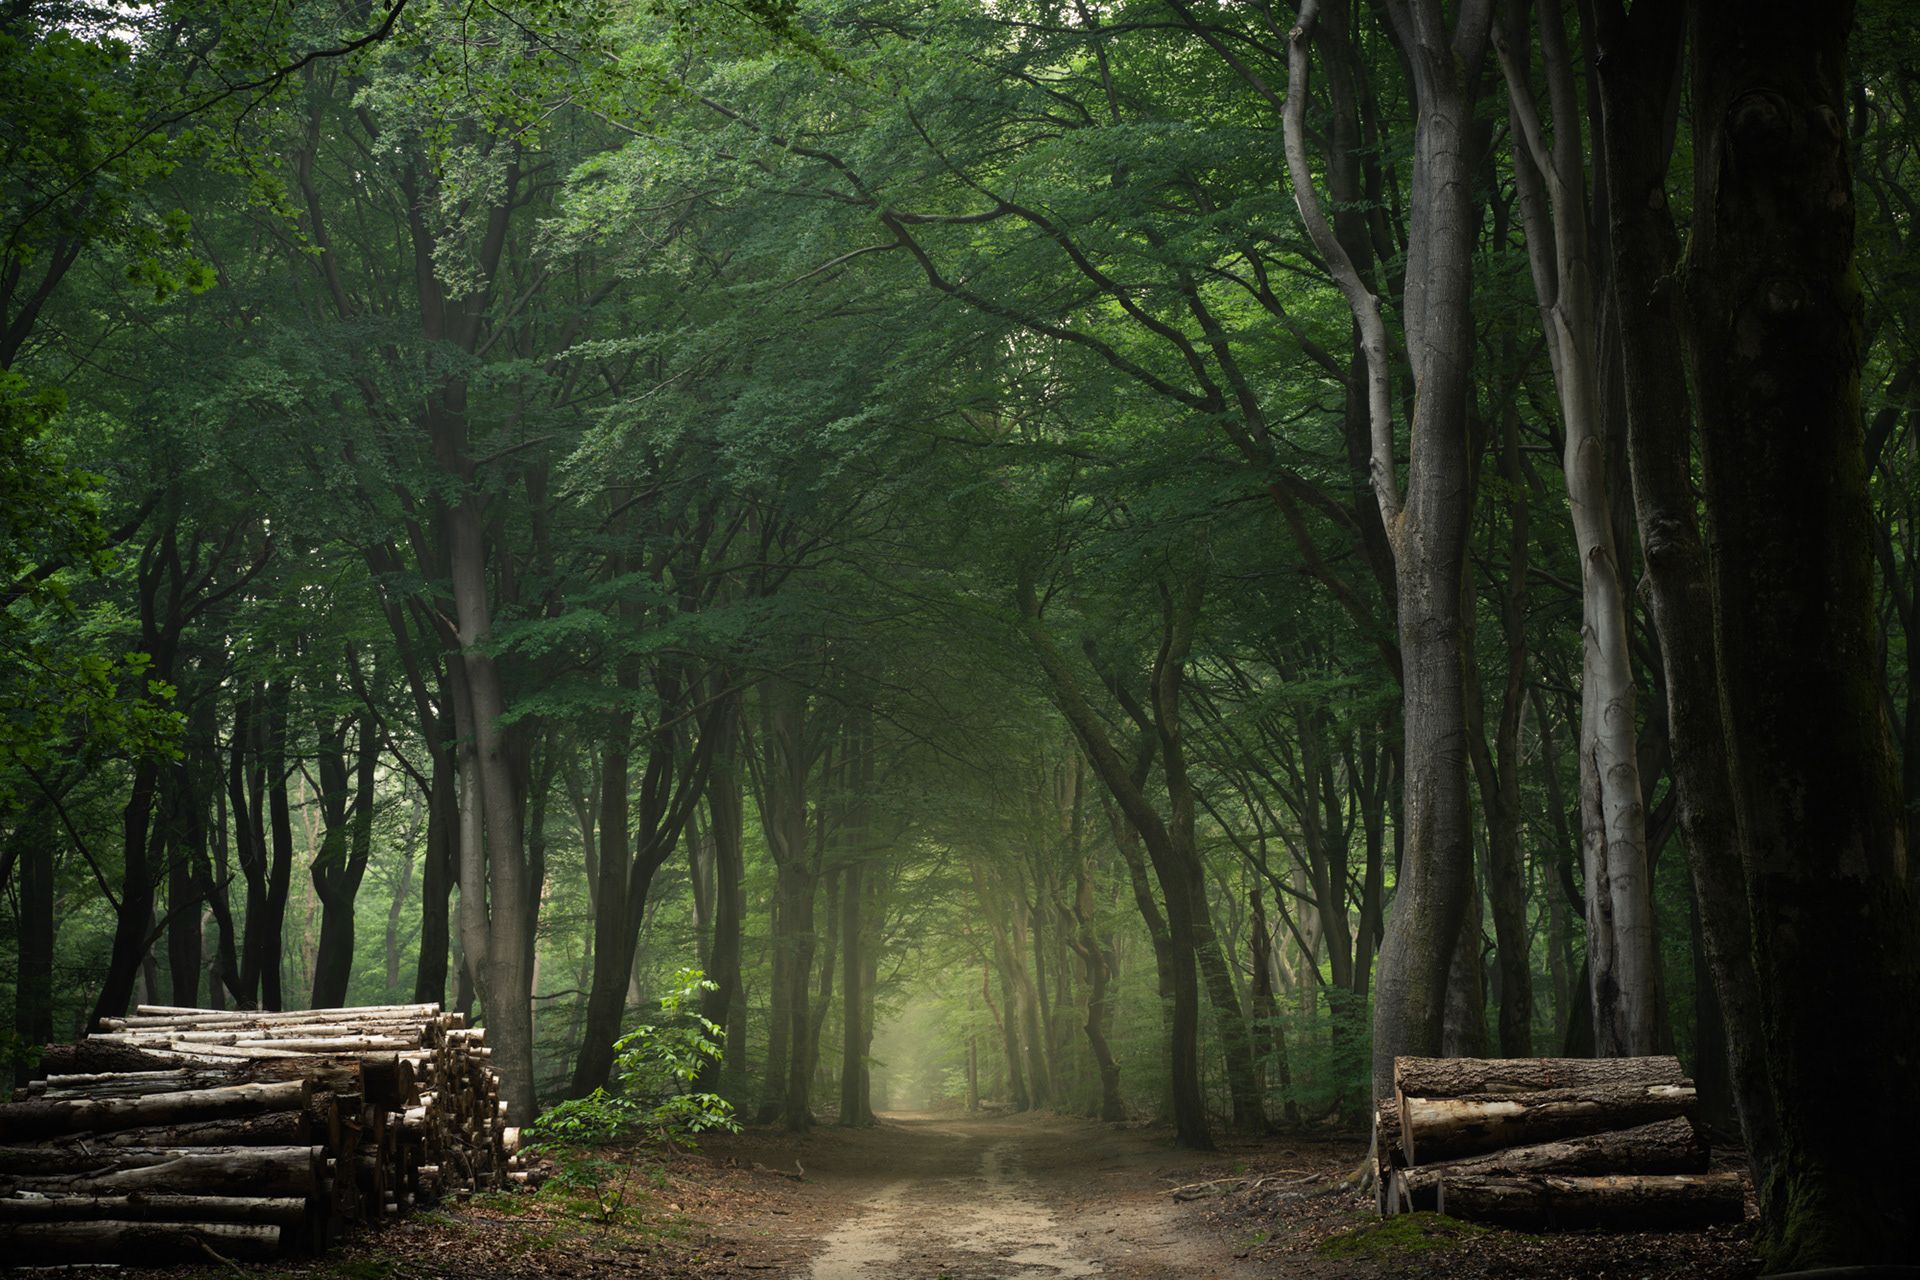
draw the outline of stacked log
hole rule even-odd
[[[518,1131],[508,1127],[483,1029],[466,1027],[462,1015],[424,1004],[290,1012],[224,1011],[141,1005],[132,1017],[104,1019],[100,1030],[77,1044],[49,1046],[41,1064],[51,1073],[0,1106],[0,1257],[46,1263],[262,1258],[289,1251],[320,1252],[343,1226],[380,1222],[416,1205],[517,1181]]]
[[[1460,1218],[1530,1229],[1561,1227],[1693,1227],[1740,1220],[1744,1212],[1744,1187],[1738,1174],[1708,1172],[1710,1151],[1695,1117],[1695,1091],[1674,1057],[1614,1059],[1438,1059],[1396,1058],[1394,1095],[1376,1105],[1376,1155],[1382,1213],[1433,1210]]]

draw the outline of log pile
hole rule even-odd
[[[462,1015],[423,1004],[290,1012],[223,1011],[140,1005],[132,1017],[104,1019],[100,1030],[77,1044],[48,1046],[41,1065],[49,1072],[0,1106],[0,1256],[19,1263],[260,1259],[291,1251],[320,1252],[344,1226],[377,1223],[441,1197],[527,1181],[481,1028],[467,1028]]]
[[[1710,1151],[1694,1118],[1695,1091],[1674,1057],[1614,1059],[1438,1059],[1402,1057],[1395,1061],[1395,1094],[1376,1103],[1376,1158],[1381,1211],[1385,1214],[1429,1210],[1466,1219],[1533,1230],[1558,1227],[1696,1227],[1742,1219],[1745,1192],[1739,1174],[1709,1172]]]

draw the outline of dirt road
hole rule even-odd
[[[1231,1172],[1230,1158],[1176,1152],[1136,1131],[1041,1115],[994,1117],[890,1115],[876,1129],[858,1132],[826,1130],[799,1140],[759,1135],[707,1144],[709,1153],[788,1169],[798,1159],[806,1177],[755,1219],[737,1224],[741,1246],[785,1243],[770,1273],[819,1280],[977,1280],[1101,1277],[1238,1277],[1272,1273],[1236,1258],[1230,1243],[1200,1229],[1185,1206],[1167,1195],[1171,1186]]]

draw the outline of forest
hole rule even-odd
[[[674,1123],[799,1134],[954,1107],[1143,1123],[1185,1152],[1292,1134],[1369,1134],[1402,1058],[1679,1059],[1707,1126],[1751,1180],[1753,1264],[1768,1271],[1920,1261],[1920,1209],[1895,1129],[1920,1066],[1920,869],[1904,842],[1920,779],[1920,39],[1902,0],[815,0],[9,0],[0,6],[0,772],[0,1052],[21,1087],[47,1074],[42,1055],[145,1006],[270,1011],[437,1004],[483,1029],[507,1125],[595,1125],[633,1100],[635,1046],[671,1056]]]

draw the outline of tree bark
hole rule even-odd
[[[1401,1058],[1396,1065],[1394,1088],[1399,1096],[1454,1097],[1480,1093],[1523,1092],[1619,1085],[1680,1085],[1688,1082],[1678,1058],[1664,1056],[1633,1059],[1483,1059]]]
[[[326,1157],[322,1146],[244,1147],[114,1148],[91,1150],[49,1145],[0,1147],[0,1192],[36,1191],[45,1194],[114,1194],[156,1193],[254,1196],[309,1195],[319,1185]]]
[[[1690,1119],[1677,1117],[1629,1129],[1610,1131],[1529,1146],[1513,1147],[1480,1157],[1395,1170],[1393,1174],[1399,1207],[1414,1211],[1437,1210],[1438,1189],[1443,1182],[1459,1177],[1517,1177],[1545,1173],[1567,1175],[1705,1173],[1711,1153]]]
[[[1582,575],[1583,656],[1579,742],[1589,967],[1597,1052],[1606,1057],[1653,1053],[1660,1038],[1657,961],[1644,799],[1638,763],[1634,680],[1628,639],[1629,607],[1614,530],[1610,443],[1602,416],[1600,299],[1607,267],[1590,231],[1580,113],[1562,7],[1541,5],[1540,42],[1551,110],[1551,142],[1528,78],[1526,62],[1513,53],[1531,46],[1524,8],[1510,5],[1498,45],[1508,85],[1516,145],[1514,167],[1533,274],[1565,429],[1563,464]]]
[[[1409,1165],[1430,1164],[1508,1147],[1643,1125],[1692,1112],[1696,1097],[1691,1086],[1659,1085],[1609,1085],[1519,1093],[1484,1094],[1453,1098],[1400,1097],[1401,1143]]]
[[[149,1193],[123,1196],[74,1195],[40,1198],[0,1197],[0,1227],[29,1222],[227,1222],[298,1228],[305,1223],[307,1202],[297,1197],[233,1197]]]
[[[1394,558],[1404,696],[1402,854],[1394,900],[1380,951],[1374,1011],[1373,1092],[1386,1093],[1397,1054],[1436,1052],[1441,1046],[1449,966],[1472,889],[1471,813],[1468,797],[1462,638],[1462,576],[1472,494],[1467,417],[1472,359],[1471,286],[1474,248],[1481,221],[1474,206],[1479,147],[1474,113],[1489,27],[1490,5],[1463,5],[1450,25],[1437,0],[1388,8],[1395,41],[1411,72],[1416,124],[1402,317],[1415,394],[1404,501],[1396,469],[1386,343],[1378,302],[1322,214],[1304,145],[1307,76],[1318,5],[1308,0],[1289,36],[1289,72],[1284,134],[1291,183],[1308,233],[1331,268],[1363,336],[1369,386],[1370,474]]]
[[[1920,1255],[1920,1204],[1878,1169],[1874,1135],[1858,1122],[1858,1098],[1895,1095],[1920,1064],[1920,955],[1897,769],[1874,671],[1879,642],[1873,607],[1873,529],[1859,409],[1861,294],[1854,261],[1854,210],[1843,81],[1852,7],[1702,1],[1694,31],[1695,215],[1684,275],[1684,336],[1700,418],[1705,510],[1711,535],[1714,633],[1735,812],[1743,841],[1760,1014],[1778,1124],[1778,1148],[1760,1184],[1762,1258],[1774,1269],[1906,1261]]]
[[[715,988],[702,994],[702,1014],[717,1026],[731,1029],[733,1010],[743,1002],[741,941],[745,909],[744,828],[743,798],[737,757],[739,694],[727,694],[727,707],[721,716],[706,791],[715,876],[714,930],[709,952],[708,976]],[[724,1063],[738,1061],[737,1053],[742,1047],[734,1044],[729,1030],[723,1062],[711,1062],[702,1067],[703,1088],[714,1091]]]
[[[305,1106],[309,1089],[304,1080],[260,1084],[243,1084],[119,1099],[77,1100],[32,1100],[0,1106],[0,1142],[16,1142],[71,1133],[89,1133],[253,1115]]]
[[[143,1265],[174,1263],[205,1263],[210,1256],[235,1261],[263,1262],[276,1257],[282,1249],[283,1229],[280,1225],[243,1224],[220,1221],[190,1222],[124,1220],[14,1223],[0,1220],[0,1248],[12,1262],[24,1265],[52,1265],[87,1262],[116,1262]]]
[[[1603,144],[1610,172],[1610,230],[1636,512],[1650,588],[1648,596],[1664,672],[1681,827],[1700,916],[1701,946],[1725,1020],[1727,1067],[1757,1186],[1767,1182],[1766,1168],[1777,1148],[1771,1085],[1759,1040],[1761,1018],[1743,871],[1743,846],[1727,763],[1706,549],[1697,522],[1690,439],[1692,425],[1680,330],[1667,283],[1679,260],[1679,245],[1665,189],[1683,61],[1684,14],[1679,7],[1651,6],[1628,13],[1610,3],[1600,7],[1598,80],[1603,102]]]
[[[324,835],[309,874],[322,905],[321,929],[309,1006],[318,1010],[346,1005],[354,957],[355,931],[355,901],[370,858],[375,780],[380,746],[370,709],[359,717],[357,748],[351,795],[343,723],[323,734],[317,761]]]
[[[48,805],[35,817],[22,821],[12,838],[24,846],[18,859],[19,881],[17,904],[17,973],[14,990],[14,1030],[22,1047],[35,1048],[46,1045],[53,1039],[53,971],[55,944],[54,846]],[[23,1083],[34,1073],[35,1063],[23,1053],[16,1064],[16,1083]]]
[[[1744,1184],[1737,1173],[1704,1174],[1571,1176],[1539,1175],[1519,1178],[1462,1176],[1444,1180],[1438,1194],[1440,1211],[1449,1216],[1517,1228],[1644,1230],[1654,1228],[1695,1228],[1741,1221],[1744,1214]]]

